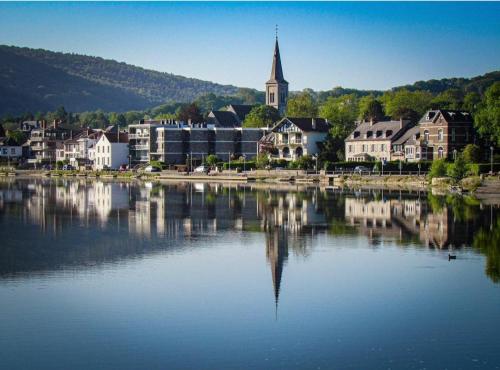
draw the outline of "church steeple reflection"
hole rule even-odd
[[[270,264],[275,301],[276,317],[277,318],[279,298],[283,268],[288,258],[288,242],[287,233],[284,228],[276,228],[267,233],[266,246],[266,255],[268,263]]]

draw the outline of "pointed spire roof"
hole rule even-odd
[[[268,83],[273,82],[288,83],[284,78],[283,74],[281,61],[278,40],[278,38],[276,37],[274,53],[272,67],[271,75],[269,80]]]

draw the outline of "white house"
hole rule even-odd
[[[312,156],[318,154],[320,149],[320,145],[325,139],[328,133],[330,126],[326,120],[321,118],[301,118],[285,117],[273,127],[272,132],[274,135],[274,144],[278,151],[280,159],[295,160],[304,155],[308,155]]]
[[[1,137],[0,140],[0,157],[10,159],[18,159],[22,157],[22,146],[18,144],[15,140],[7,137]]]
[[[118,133],[104,133],[96,143],[94,155],[95,155],[94,168],[96,170],[101,170],[106,168],[113,169],[118,169],[121,165],[128,164],[128,156],[129,152],[128,147],[128,135],[124,133],[116,134]]]

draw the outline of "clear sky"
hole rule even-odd
[[[0,43],[98,56],[117,60],[151,69],[233,85],[262,89],[270,73],[275,24],[279,24],[279,38],[285,77],[290,83],[290,90],[299,90],[308,87],[322,91],[337,86],[371,89],[382,89],[426,79],[450,77],[469,77],[500,69],[500,3],[301,3],[234,3],[221,2],[217,3],[0,3]]]

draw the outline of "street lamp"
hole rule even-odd
[[[246,155],[244,154],[242,155],[243,159],[243,172],[246,172]]]
[[[490,147],[490,157],[491,171],[492,176],[493,174],[493,158],[494,148],[492,144]]]
[[[315,160],[315,171],[317,175],[318,172],[318,156],[316,153],[313,157]]]
[[[128,163],[129,161],[128,167],[129,172],[131,169],[131,157],[132,157],[129,153],[128,158]]]
[[[455,161],[457,157],[457,151],[455,148],[453,151],[453,157]]]

